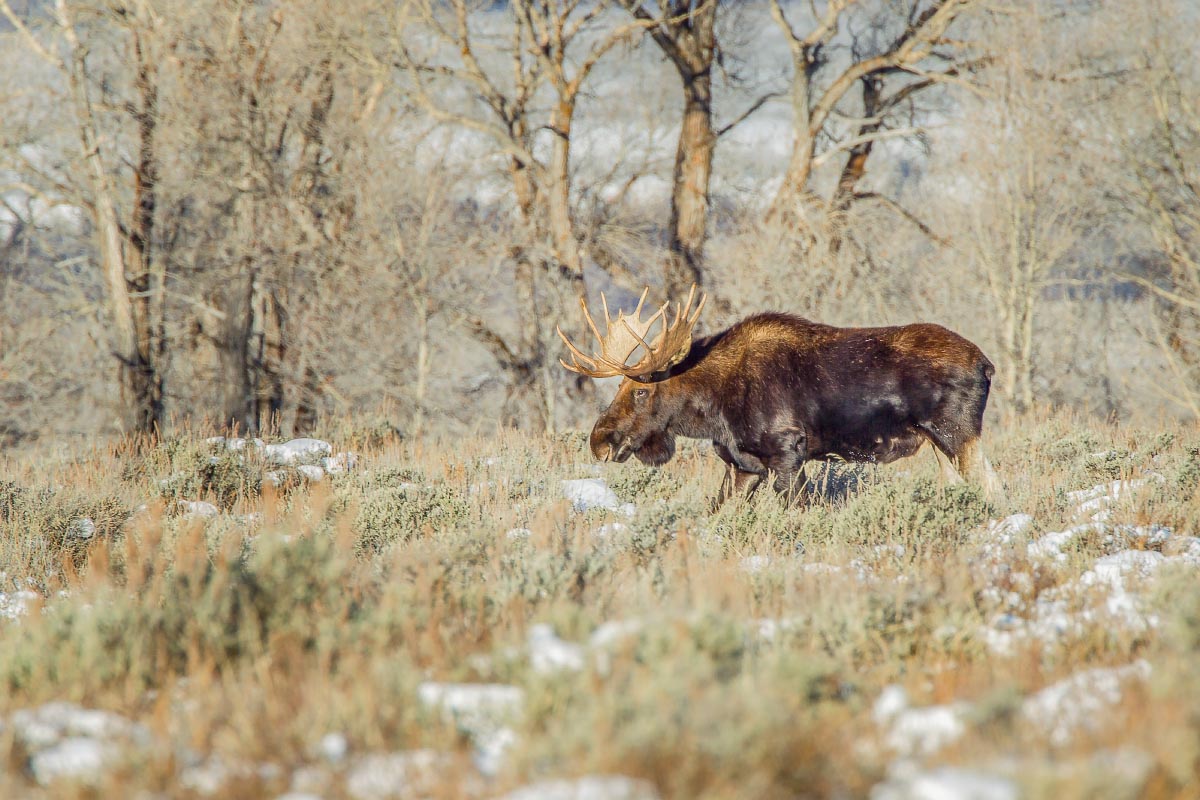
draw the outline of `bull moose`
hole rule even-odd
[[[931,442],[947,480],[961,483],[963,474],[982,483],[988,494],[998,493],[999,483],[980,447],[983,416],[995,367],[974,343],[939,325],[923,323],[886,327],[834,327],[784,313],[760,313],[746,318],[723,331],[693,340],[692,333],[707,299],[694,288],[668,319],[669,300],[647,319],[641,319],[648,288],[631,316],[621,312],[614,321],[602,294],[606,331],[602,337],[584,299],[579,302],[600,350],[587,357],[559,330],[572,361],[559,360],[564,368],[592,378],[624,376],[612,402],[597,420],[589,437],[594,457],[623,463],[632,455],[647,465],[660,466],[673,458],[676,436],[709,439],[727,469],[716,504],[736,494],[751,495],[771,472],[776,492],[796,492],[803,464],[810,459],[886,463],[914,454],[924,442]],[[635,364],[626,363],[639,348],[644,352]],[[657,322],[661,329],[651,342],[646,339]]]

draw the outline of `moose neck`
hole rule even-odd
[[[677,407],[668,424],[668,431],[673,434],[694,438],[724,441],[729,435],[721,402],[721,390],[726,382],[722,359],[713,357],[712,351],[724,336],[723,332],[696,341],[686,359],[672,370],[664,380]]]

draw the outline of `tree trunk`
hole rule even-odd
[[[285,400],[285,382],[284,365],[287,354],[286,325],[286,296],[280,297],[283,291],[280,287],[269,287],[261,276],[256,282],[251,308],[250,339],[250,367],[253,410],[253,423],[257,432],[270,431],[279,423]]]
[[[583,285],[583,269],[578,243],[575,237],[570,202],[570,140],[574,107],[573,102],[559,101],[551,118],[551,130],[555,136],[549,168],[548,185],[545,190],[551,238],[561,277],[568,283],[576,296],[584,296]]]
[[[677,0],[659,4],[657,16],[642,6],[640,0],[620,0],[637,19],[655,24],[647,30],[676,69],[682,84],[684,106],[674,168],[668,236],[670,255],[665,266],[664,283],[668,297],[684,296],[692,284],[702,285],[711,171],[716,134],[713,128],[712,89],[712,67],[716,51],[715,24],[719,4],[713,0],[694,3]]]
[[[145,432],[159,430],[164,418],[164,377],[161,369],[166,355],[164,274],[153,247],[154,229],[157,204],[158,167],[155,137],[158,118],[157,79],[153,62],[142,46],[140,33],[132,33],[138,68],[136,87],[142,106],[135,114],[138,134],[139,157],[134,176],[134,195],[133,218],[128,237],[127,265],[134,291],[131,303],[136,341],[136,352],[131,370],[129,389],[134,399],[135,429]]]
[[[412,436],[417,439],[422,435],[425,421],[425,410],[430,368],[430,343],[428,298],[414,293],[413,298],[416,312],[417,338],[417,346],[412,416],[410,423]]]
[[[858,183],[865,174],[867,163],[873,149],[874,139],[869,137],[879,131],[883,123],[879,106],[884,80],[876,74],[868,74],[862,78],[863,119],[869,120],[858,127],[857,136],[866,139],[851,148],[838,181],[831,204],[832,218],[831,236],[829,246],[831,252],[836,253],[841,249],[846,223],[846,216],[855,197]]]
[[[684,84],[685,103],[674,168],[673,187],[669,228],[671,257],[668,263],[665,278],[666,295],[671,298],[680,298],[686,295],[691,285],[703,285],[703,252],[706,239],[709,202],[708,191],[716,139],[712,124],[711,50],[709,60],[700,72],[681,69],[680,74]]]
[[[98,128],[87,86],[86,52],[80,44],[65,0],[56,0],[56,17],[68,46],[68,56],[65,68],[78,125],[81,153],[87,164],[93,197],[92,215],[100,241],[100,255],[107,288],[109,310],[113,325],[119,384],[127,428],[137,432],[154,433],[162,422],[162,389],[160,365],[156,359],[149,324],[151,315],[143,303],[149,298],[132,296],[126,261],[127,255],[112,189],[102,158]],[[142,154],[153,163],[153,122],[143,131]],[[139,202],[149,202],[149,220],[153,218],[154,193],[152,180],[149,193],[143,185]],[[135,214],[139,224],[149,225],[140,206]]]

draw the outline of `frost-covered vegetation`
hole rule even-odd
[[[771,493],[709,513],[720,464],[704,445],[688,446],[662,470],[593,463],[578,436],[534,437],[512,433],[441,443],[363,435],[345,424],[311,432],[316,441],[239,443],[198,433],[67,456],[42,454],[5,463],[0,511],[0,796],[324,797],[695,798],[701,797],[1058,798],[1183,797],[1200,781],[1195,676],[1200,668],[1200,431],[1118,428],[1057,416],[995,430],[989,451],[1008,488],[1005,499],[989,503],[973,487],[941,486],[929,452],[889,467],[810,475],[824,494],[804,508],[785,508]]]

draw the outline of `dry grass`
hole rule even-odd
[[[1010,491],[993,505],[970,488],[940,486],[928,452],[889,468],[858,471],[846,497],[789,510],[768,494],[710,515],[705,506],[720,479],[717,461],[701,447],[685,447],[666,469],[591,464],[578,435],[537,439],[513,433],[453,442],[375,440],[353,471],[313,485],[290,479],[274,490],[253,455],[243,463],[191,433],[159,444],[6,464],[0,494],[0,564],[7,593],[29,582],[42,598],[20,621],[0,623],[0,717],[56,699],[113,711],[146,727],[150,735],[88,781],[36,784],[31,766],[32,745],[9,724],[0,729],[0,794],[7,796],[198,796],[197,766],[225,765],[217,797],[264,797],[307,785],[324,797],[354,796],[351,777],[365,755],[428,748],[447,754],[435,777],[394,796],[492,796],[538,778],[615,772],[649,780],[665,798],[859,796],[895,773],[897,755],[872,710],[885,686],[903,685],[915,706],[962,702],[963,735],[913,759],[923,768],[952,764],[1009,778],[1029,797],[1194,797],[1200,777],[1200,705],[1193,690],[1200,646],[1200,593],[1195,564],[1169,562],[1137,589],[1156,626],[1128,626],[1096,612],[1059,636],[1020,638],[1006,653],[990,648],[985,631],[1001,611],[1030,617],[1036,600],[1061,591],[1070,612],[1095,607],[1095,596],[1069,591],[1101,556],[1124,549],[1154,548],[1171,555],[1200,530],[1200,430],[1139,431],[1054,415],[994,432],[990,452]],[[430,681],[509,684],[524,690],[523,712],[509,722],[517,736],[497,775],[483,779],[471,764],[480,737],[419,701],[418,685]],[[1125,683],[1118,699],[1089,712],[1093,723],[1062,741],[1021,713],[1026,697],[1083,669],[1131,664],[1148,661],[1151,677]],[[1078,522],[1070,491],[1153,472],[1163,478],[1113,505],[1109,525],[1157,523],[1174,529],[1167,540],[1082,532],[1064,546],[1062,560],[1029,556],[1025,543]],[[532,626],[549,623],[560,638],[583,645],[604,622],[639,623],[611,644],[586,650],[583,669],[542,672],[529,659]],[[572,510],[559,481],[601,475],[637,514]],[[1031,513],[1034,525],[1002,545],[986,532],[986,520]],[[345,734],[350,754],[343,762],[322,757],[318,742],[330,731]],[[223,512],[207,519],[181,514],[177,500],[209,500]],[[96,522],[95,536],[81,541],[71,527],[84,516]],[[760,571],[747,570],[748,556],[770,557]]]

